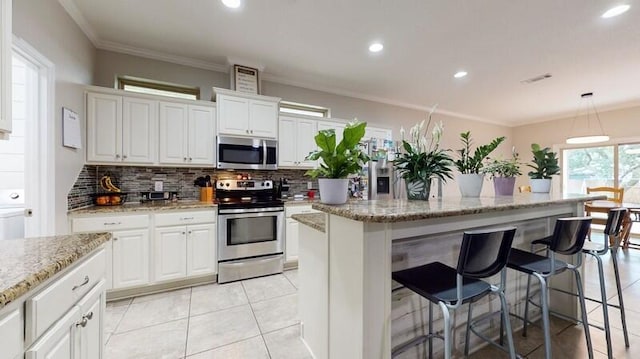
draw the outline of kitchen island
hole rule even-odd
[[[300,229],[300,311],[303,339],[316,358],[375,358],[388,359],[393,347],[422,333],[428,319],[426,302],[404,288],[396,288],[391,279],[391,272],[435,261],[439,261],[455,267],[464,230],[511,225],[518,227],[513,247],[528,249],[531,241],[551,234],[556,218],[582,215],[585,201],[602,197],[579,195],[555,195],[526,193],[505,197],[461,198],[446,198],[423,201],[390,200],[384,201],[356,201],[337,206],[314,203],[313,208],[325,213],[324,221],[302,218]],[[526,276],[509,270],[508,274],[507,295],[511,313],[523,314],[526,282]],[[453,343],[458,350],[463,345],[466,321],[466,306],[462,306],[453,316],[454,330]],[[573,298],[555,295],[551,298],[554,309],[573,316],[577,313],[577,301]],[[497,298],[488,297],[474,305],[475,316],[500,308]],[[575,291],[571,276],[561,275],[553,280],[552,285]],[[418,346],[402,354],[403,358],[422,357],[424,346]],[[485,324],[486,335],[497,335],[498,319]],[[436,329],[441,328],[440,314],[435,311],[434,324]],[[435,340],[435,353],[441,352],[442,342]],[[324,232],[320,230],[319,222],[324,222]],[[479,342],[473,337],[472,347]],[[314,306],[306,305],[312,299]],[[514,323],[516,329],[522,324]]]

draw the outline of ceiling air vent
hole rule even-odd
[[[552,77],[553,76],[549,73],[548,73],[541,75],[527,79],[520,81],[521,83],[525,84],[529,84],[543,80],[547,79]]]

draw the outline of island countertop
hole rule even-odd
[[[28,292],[93,251],[111,238],[111,233],[94,233],[90,234],[79,234],[21,239],[0,240],[0,309],[24,295]]]
[[[323,213],[310,213],[306,214],[295,214],[290,217],[295,220],[301,223],[317,230],[324,233],[326,232],[326,215]]]
[[[521,209],[563,204],[577,204],[583,202],[606,198],[601,195],[569,194],[560,195],[531,193],[521,193],[510,196],[484,197],[475,198],[467,197],[451,197],[435,198],[427,201],[411,200],[386,200],[352,201],[342,205],[330,205],[319,203],[312,204],[312,209],[362,222],[385,223],[403,222],[446,217]]]

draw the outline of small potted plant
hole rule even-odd
[[[531,146],[533,157],[532,164],[526,164],[534,170],[527,173],[530,178],[531,191],[535,193],[549,193],[551,186],[551,176],[559,174],[560,170],[558,163],[557,153],[553,152],[549,147],[541,148],[540,144],[533,143]]]
[[[458,150],[459,159],[454,162],[460,174],[458,176],[458,183],[460,191],[463,197],[479,197],[482,189],[484,174],[480,173],[480,170],[483,166],[483,160],[501,144],[505,140],[504,136],[496,138],[488,144],[477,146],[475,150],[471,149],[473,142],[470,131],[460,133],[460,139],[463,145],[462,149]]]
[[[452,179],[452,169],[453,161],[446,150],[439,148],[439,144],[443,130],[443,123],[435,124],[431,133],[431,137],[426,136],[431,120],[431,112],[425,128],[425,120],[417,124],[410,130],[411,141],[409,142],[404,140],[404,130],[401,128],[403,152],[395,160],[394,165],[405,181],[408,199],[428,200],[430,192],[431,184],[432,179],[436,178],[446,182],[447,179]]]
[[[496,196],[509,196],[513,195],[515,185],[516,177],[522,174],[520,170],[520,164],[518,161],[518,155],[513,147],[512,152],[512,157],[509,159],[499,159],[493,158],[488,160],[480,170],[481,173],[488,174],[493,181],[494,185],[494,191]]]
[[[359,173],[369,158],[360,147],[359,143],[365,133],[366,123],[356,121],[347,125],[343,131],[343,139],[337,144],[335,130],[321,130],[316,134],[315,139],[318,149],[307,156],[307,160],[315,161],[320,159],[318,168],[307,171],[305,175],[318,179],[321,203],[332,204],[341,204],[346,203],[348,196],[348,176]]]

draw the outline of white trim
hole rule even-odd
[[[39,209],[44,214],[38,215],[40,236],[53,235],[55,232],[55,106],[55,65],[24,40],[14,36],[12,50],[29,61],[38,68],[39,95],[38,118],[38,153],[39,163],[38,176],[32,176],[30,186],[36,187],[38,192],[37,201],[34,207]]]
[[[96,32],[86,19],[78,8],[76,2],[73,0],[58,0],[61,5],[66,11],[69,15],[76,23],[93,44],[94,46],[98,47],[100,40]]]
[[[139,47],[131,46],[110,41],[100,40],[95,46],[99,49],[132,55],[181,65],[202,69],[225,73],[229,73],[229,68],[225,65],[215,63],[183,56],[175,55],[159,51],[147,49]]]

